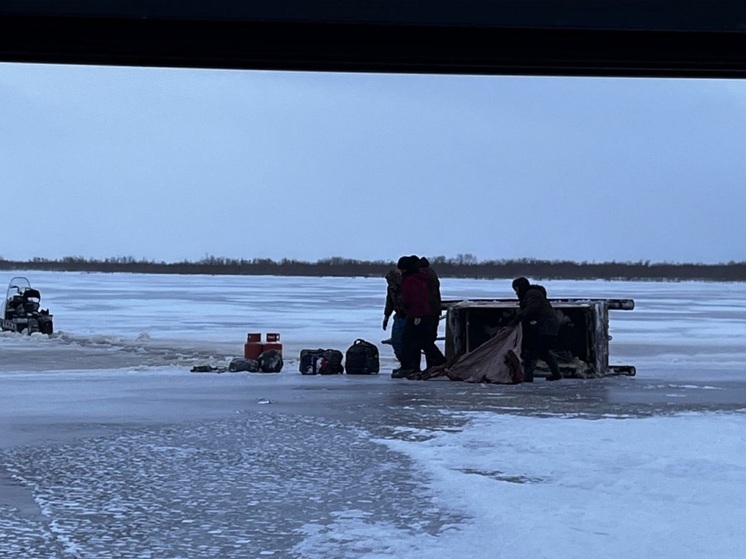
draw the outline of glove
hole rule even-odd
[[[383,330],[386,331],[389,319],[389,317],[388,316],[384,316],[382,327]]]

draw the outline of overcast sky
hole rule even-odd
[[[746,262],[746,82],[732,80],[549,78],[305,73],[0,64],[0,183],[4,199],[0,258],[125,257],[162,261],[198,260],[206,256],[314,260],[334,256],[367,260],[394,259],[408,253],[448,257],[469,253],[481,260],[527,258],[593,261]]]

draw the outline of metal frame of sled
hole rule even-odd
[[[549,300],[560,317],[562,325],[555,350],[559,358],[560,368],[565,376],[587,378],[620,375],[634,376],[637,370],[632,365],[609,365],[609,310],[634,310],[634,301],[630,299],[591,299],[570,298]],[[513,318],[519,309],[517,299],[474,299],[442,302],[446,313],[445,356],[451,362],[475,349],[492,337]],[[539,362],[536,374],[541,374],[543,362]]]

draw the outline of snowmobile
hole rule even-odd
[[[41,295],[39,290],[32,288],[28,279],[24,277],[14,277],[9,284],[2,310],[2,318],[0,324],[0,330],[5,331],[24,332],[28,334],[38,332],[49,335],[53,333],[53,318],[48,309],[40,309]]]

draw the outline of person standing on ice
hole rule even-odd
[[[427,369],[446,363],[446,358],[436,344],[438,333],[439,322],[442,309],[442,301],[440,289],[440,281],[436,272],[430,267],[430,263],[426,257],[422,257],[417,259],[419,267],[427,274],[428,294],[428,300],[432,318],[428,320],[428,326],[431,328],[428,336],[428,341],[424,349]]]
[[[406,378],[413,377],[420,372],[421,354],[429,342],[432,327],[430,323],[433,319],[429,304],[429,295],[427,279],[427,273],[419,267],[419,258],[415,256],[403,256],[398,261],[397,268],[402,271],[402,281],[399,301],[406,316],[402,337],[403,342],[401,367],[398,371],[392,372],[392,378]]]
[[[393,316],[393,320],[391,334],[391,344],[396,358],[400,363],[400,367],[402,362],[402,347],[403,349],[402,337],[405,321],[405,316],[400,304],[399,300],[401,288],[401,272],[397,269],[391,269],[385,276],[387,283],[387,289],[382,328],[386,332],[390,318]]]
[[[560,325],[559,320],[547,297],[546,290],[543,286],[531,284],[527,278],[520,277],[513,280],[512,287],[518,297],[520,310],[509,324],[511,327],[521,323],[523,328],[523,338],[524,382],[533,382],[533,373],[539,358],[543,359],[550,368],[551,375],[547,377],[548,382],[563,379],[557,361],[551,350],[556,344]]]

